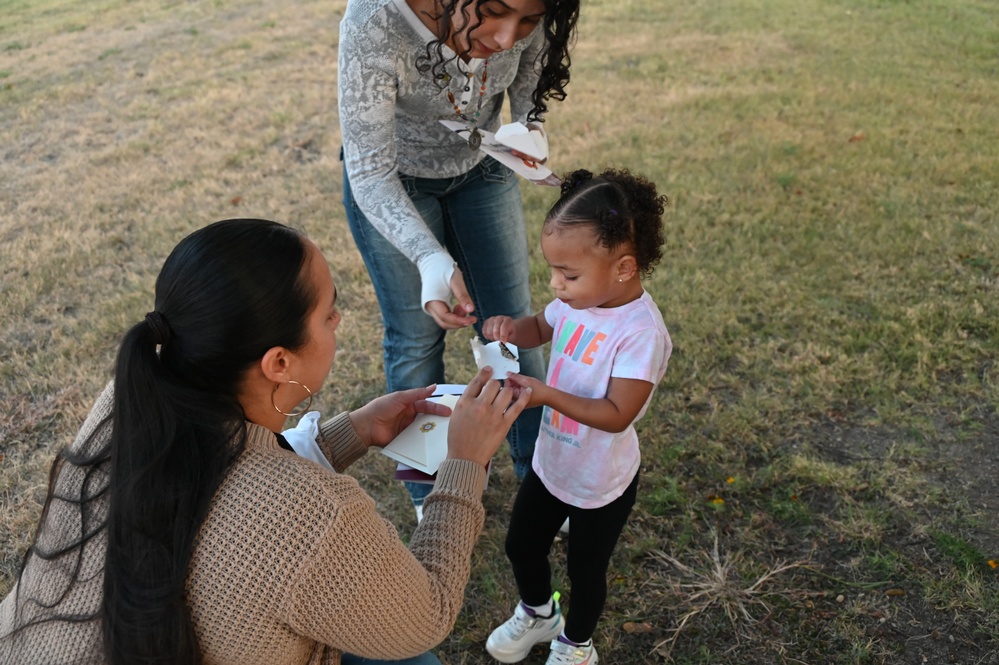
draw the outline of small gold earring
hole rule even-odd
[[[313,392],[304,384],[294,380],[288,380],[287,383],[297,385],[303,388],[307,391],[309,398],[308,403],[305,408],[299,411],[290,413],[284,412],[275,404],[275,395],[277,391],[283,384],[279,383],[276,383],[272,392],[272,405],[277,412],[287,417],[297,417],[307,412],[312,405],[313,399]]]

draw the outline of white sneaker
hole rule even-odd
[[[574,646],[556,639],[551,642],[551,651],[548,659],[545,665],[597,665],[599,660],[598,655],[591,641],[590,645],[586,646]]]
[[[553,614],[549,617],[532,616],[522,603],[518,603],[513,616],[491,633],[486,644],[486,649],[491,656],[501,663],[515,663],[524,659],[535,645],[557,638],[565,626],[557,599],[553,603]]]

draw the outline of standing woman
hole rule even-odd
[[[472,325],[496,315],[523,316],[532,312],[527,244],[522,204],[515,174],[442,125],[440,119],[462,120],[475,136],[478,129],[496,130],[505,96],[509,97],[512,118],[539,130],[550,99],[564,99],[569,76],[569,49],[578,16],[579,0],[350,0],[340,27],[338,87],[344,163],[343,199],[348,221],[375,288],[384,323],[384,361],[388,390],[405,389],[445,381],[443,358],[445,331]],[[508,435],[515,471],[521,479],[529,468],[542,412],[536,407],[523,413]],[[542,379],[545,372],[542,351],[533,348],[520,355],[521,372]],[[408,484],[419,518],[426,485]]]

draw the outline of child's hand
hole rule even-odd
[[[544,396],[548,388],[546,383],[536,378],[510,372],[506,373],[506,385],[514,389],[515,398],[519,397],[524,391],[529,389],[531,392],[527,406],[524,408],[530,408],[543,405],[545,404]]]
[[[513,318],[506,316],[495,316],[489,318],[484,322],[482,330],[484,336],[488,339],[496,341],[517,343],[516,336],[516,331]]]

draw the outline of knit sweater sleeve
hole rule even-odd
[[[463,602],[463,592],[469,576],[471,551],[484,523],[484,511],[480,501],[486,473],[482,467],[469,461],[446,460],[440,468],[435,488],[425,501],[424,518],[414,534],[408,550],[391,524],[379,517],[372,500],[360,491],[340,506],[316,544],[312,554],[295,576],[285,619],[293,631],[346,652],[374,659],[398,659],[416,656],[439,644],[450,632]]]
[[[319,436],[317,442],[324,455],[337,472],[342,472],[366,453],[368,448],[357,434],[352,425],[347,412],[343,412],[321,424],[319,428]]]

